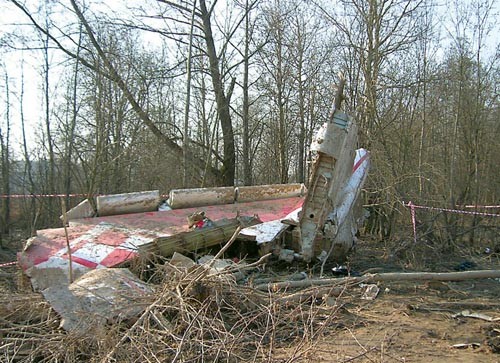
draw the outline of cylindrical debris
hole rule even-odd
[[[304,184],[297,183],[293,184],[280,184],[268,185],[248,186],[236,187],[236,202],[246,202],[276,199],[303,196],[306,190]]]
[[[98,216],[105,216],[114,215],[135,213],[155,211],[157,210],[160,200],[159,190],[151,191],[128,193],[110,195],[100,196],[96,198],[97,210]]]
[[[169,204],[172,209],[177,209],[210,205],[231,204],[235,202],[235,191],[234,187],[216,187],[212,188],[177,189],[171,190],[169,194]]]

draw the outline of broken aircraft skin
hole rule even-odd
[[[335,106],[328,121],[320,128],[311,146],[311,150],[316,153],[313,163],[307,192],[303,205],[298,228],[301,229],[294,234],[295,240],[293,244],[300,247],[300,258],[307,262],[311,262],[315,257],[321,261],[326,259],[339,261],[343,261],[355,243],[360,218],[356,214],[354,208],[367,175],[369,167],[369,153],[364,149],[355,150],[357,142],[357,127],[351,117],[339,109],[342,96],[343,83],[341,83],[336,99]]]
[[[28,240],[23,251],[18,254],[19,265],[31,279],[34,290],[41,292],[63,318],[63,328],[70,330],[86,330],[94,324],[79,325],[80,313],[87,317],[91,310],[110,311],[106,319],[127,319],[130,315],[115,315],[110,312],[122,310],[121,292],[115,289],[113,283],[120,278],[126,288],[138,290],[137,299],[151,291],[150,286],[134,280],[130,271],[109,268],[118,267],[148,251],[167,257],[180,252],[191,252],[225,243],[237,231],[239,240],[258,245],[263,256],[271,251],[280,259],[290,262],[296,260],[308,262],[342,260],[353,246],[359,222],[355,206],[369,169],[369,153],[363,149],[355,150],[357,139],[357,128],[353,120],[339,108],[343,88],[342,83],[329,121],[320,129],[310,149],[316,152],[307,190],[303,184],[272,185],[172,190],[169,195],[169,205],[164,206],[158,191],[99,196],[96,201],[87,199],[63,215],[63,222],[69,221],[69,226],[38,231],[36,236]],[[104,319],[95,319],[95,325],[103,324]],[[109,284],[103,281],[104,276],[111,278]],[[283,232],[291,229],[291,237]],[[129,314],[136,315],[138,311],[133,310]]]
[[[287,261],[300,260],[311,262],[317,259],[343,259],[354,244],[358,221],[354,208],[369,168],[369,154],[365,149],[353,150],[356,143],[356,125],[347,114],[335,109],[330,120],[319,131],[312,146],[317,155],[314,161],[308,190],[301,184],[250,186],[244,187],[203,188],[171,191],[169,199],[173,202],[167,210],[157,211],[161,201],[158,191],[130,193],[99,198],[99,203],[82,202],[67,213],[69,224],[68,230],[73,266],[79,276],[91,269],[119,266],[126,261],[137,257],[139,247],[166,237],[186,232],[193,225],[186,220],[201,209],[216,224],[220,219],[257,215],[263,223],[245,228],[241,231],[240,238],[254,241],[259,245],[273,251],[276,256],[284,255]],[[32,279],[35,288],[35,281],[42,282],[45,269],[58,269],[68,274],[68,255],[64,228],[37,231],[37,236],[29,240],[24,251],[19,253],[18,258],[20,265]],[[281,249],[291,248],[281,244],[283,231],[292,228],[292,249],[282,254]],[[97,210],[92,210],[91,205],[97,205]],[[110,215],[113,210],[117,215]]]

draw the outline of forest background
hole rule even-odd
[[[20,229],[26,236],[39,229],[58,225],[62,201],[37,195],[63,194],[69,207],[83,199],[70,197],[71,193],[90,195],[159,189],[163,195],[173,188],[307,182],[311,156],[308,148],[316,129],[329,118],[339,72],[346,78],[344,109],[353,116],[359,127],[359,146],[371,151],[372,166],[363,195],[363,204],[371,212],[364,232],[382,239],[411,233],[409,213],[401,202],[412,200],[415,204],[483,212],[482,206],[500,205],[500,158],[497,149],[500,140],[498,6],[495,0],[367,0],[307,1],[293,0],[95,1],[35,1],[1,0],[0,67],[0,154],[1,236]],[[472,243],[495,240],[500,246],[498,218],[476,214],[420,213],[416,220],[420,238],[446,246],[460,240]],[[14,198],[19,194],[33,197]]]

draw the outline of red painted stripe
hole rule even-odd
[[[369,154],[367,151],[364,156],[359,159],[357,163],[353,166],[352,173],[354,173],[360,166],[369,156]]]
[[[72,261],[84,266],[92,269],[96,268],[97,264],[97,263],[90,261],[87,260],[76,256],[72,256]]]

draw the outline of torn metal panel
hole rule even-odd
[[[338,198],[332,212],[328,216],[324,229],[330,231],[330,239],[334,245],[331,253],[332,257],[339,260],[343,260],[356,239],[355,235],[362,223],[362,211],[361,207],[355,208],[356,202],[358,201],[361,189],[367,177],[370,164],[369,153],[364,149],[357,149],[356,156],[352,170],[352,174],[348,180],[344,183],[344,187],[338,194]]]
[[[235,262],[229,259],[215,259],[215,256],[211,255],[204,255],[197,260],[198,264],[211,270],[210,273],[214,273],[221,272],[228,268],[236,266]]]
[[[243,268],[247,265],[243,262],[237,263],[230,259],[223,259],[219,258],[215,259],[215,256],[210,255],[206,255],[199,258],[197,262],[200,266],[208,270],[209,275],[215,275],[224,276],[219,274],[226,272],[231,271],[230,276],[232,276],[236,282],[244,280],[246,277],[246,273],[239,268]]]
[[[326,155],[319,155],[313,166],[308,192],[305,199],[300,221],[300,243],[301,253],[306,261],[311,261],[314,253],[314,249],[315,241],[321,229],[325,218],[328,212],[327,205],[328,191],[332,181],[333,175],[332,171],[336,161],[333,157]]]
[[[341,199],[336,203],[336,207],[332,214],[333,218],[339,226],[341,221],[345,220],[349,212],[358,198],[361,191],[361,188],[365,182],[370,165],[369,154],[367,150],[362,148],[357,150],[356,151],[356,155],[352,169],[352,173],[350,177],[342,190]]]
[[[97,212],[99,216],[105,216],[154,211],[157,211],[160,201],[159,190],[149,191],[119,194],[99,196],[96,198],[97,208]]]
[[[281,220],[277,220],[271,221],[266,222],[245,228],[240,232],[240,236],[243,238],[255,240],[259,245],[276,241],[280,237],[284,231],[292,225],[298,222],[298,215],[302,208],[298,208],[290,213]]]
[[[345,198],[346,192],[345,188],[349,180],[352,176],[352,170],[355,163],[355,149],[357,141],[357,126],[351,121],[348,127],[348,133],[344,139],[338,161],[333,172],[333,180],[328,195],[328,202],[326,205],[328,216],[331,211],[336,211],[341,201]],[[354,224],[352,218],[339,220],[329,220],[328,217],[323,223],[323,234],[315,247],[316,254],[326,251],[328,258],[340,261],[344,260],[354,244],[357,228]],[[349,204],[346,213],[352,213],[353,204]],[[344,225],[345,228],[340,228]]]
[[[331,120],[322,127],[310,149],[318,153],[314,160],[310,180],[309,189],[306,195],[300,222],[301,232],[301,253],[305,261],[311,261],[323,239],[323,234],[322,230],[327,216],[332,209],[335,192],[345,175],[346,165],[352,166],[352,159],[349,164],[350,149],[345,149],[352,144],[356,134],[353,130],[352,120],[345,114],[339,111],[335,111]]]
[[[68,237],[72,254],[72,268],[74,276],[78,276],[92,269],[116,266],[137,256],[138,247],[143,244],[154,240],[159,234],[153,231],[123,228],[102,222],[96,225],[82,225],[68,228]],[[31,244],[25,251],[18,253],[18,261],[20,265],[31,279],[34,290],[40,290],[52,285],[59,284],[62,280],[68,282],[69,264],[65,234],[63,228],[38,231],[36,237],[32,239]],[[58,270],[62,273],[55,273],[54,270]]]
[[[204,206],[203,208],[195,207],[154,212],[120,215],[77,220],[72,222],[72,226],[83,225],[93,225],[103,222],[117,226],[130,229],[142,229],[157,232],[167,236],[188,230],[187,217],[200,210],[204,211],[207,217],[214,221],[233,218],[238,214],[250,216],[256,215],[264,222],[283,218],[301,206],[303,202],[303,197],[293,197],[274,200],[257,201],[233,204]]]
[[[67,229],[72,255],[73,272],[78,276],[91,269],[119,266],[126,261],[138,256],[139,247],[145,244],[153,242],[156,238],[172,236],[188,231],[187,216],[198,210],[197,207],[159,212],[151,212],[110,216],[74,220]],[[18,253],[18,261],[23,270],[29,270],[32,277],[32,284],[37,289],[44,289],[52,283],[57,284],[67,279],[68,268],[68,258],[64,228],[57,228],[38,231],[37,236],[31,239],[25,251]],[[302,205],[303,199],[298,197],[275,200],[224,205],[218,206],[208,206],[203,208],[207,216],[214,221],[234,218],[237,214],[253,216],[255,214],[264,222],[283,218]],[[53,268],[59,269],[62,273],[44,275],[44,270]],[[227,230],[224,238],[229,239],[233,231]]]
[[[143,298],[153,293],[153,289],[149,285],[140,280],[127,269],[102,269],[90,271],[69,285],[54,285],[42,291],[43,295],[53,308],[62,318],[61,327],[68,331],[72,331],[82,334],[94,329],[98,328],[108,322],[113,322],[136,317],[142,312],[145,306]]]
[[[34,291],[42,291],[52,286],[66,286],[70,283],[69,268],[69,260],[59,257],[50,257],[48,260],[40,264],[31,267],[25,271],[26,275],[30,278],[31,284]],[[75,280],[91,270],[91,268],[72,261],[72,276]]]
[[[341,149],[337,157],[337,162],[333,171],[333,180],[330,186],[328,202],[329,202],[328,208],[328,212],[332,211],[339,203],[339,200],[344,199],[344,189],[349,179],[352,175],[353,171],[352,171],[355,161],[358,129],[355,123],[351,119],[346,134],[341,145]]]
[[[323,124],[317,132],[313,141],[311,144],[311,151],[319,152],[333,157],[338,158],[342,150],[342,142],[346,135],[351,121],[348,115],[338,110],[335,110],[332,120]]]
[[[290,225],[283,224],[280,220],[276,220],[259,224],[249,227],[243,229],[240,234],[245,239],[251,238],[251,239],[256,241],[258,245],[275,241]]]
[[[352,162],[354,149],[352,146],[356,136],[355,126],[349,116],[342,112],[335,110],[330,121],[326,122],[320,130],[311,147],[317,154],[314,160],[309,185],[309,189],[306,196],[300,221],[301,232],[300,239],[301,253],[305,261],[311,261],[323,241],[323,229],[327,216],[332,209],[336,190],[341,186],[348,167],[352,167]]]
[[[68,211],[67,211],[66,215],[67,221],[72,221],[70,220],[85,218],[89,218],[93,217],[96,213],[89,200],[85,199],[77,205]],[[60,216],[61,221],[63,221],[64,216]]]
[[[176,252],[175,251],[169,262],[169,264],[176,267],[176,268],[185,272],[197,265],[196,264],[191,258],[185,256],[180,253]]]
[[[356,174],[355,149],[357,141],[357,126],[349,116],[338,109],[342,95],[342,85],[336,97],[336,105],[328,121],[320,129],[311,147],[317,154],[313,162],[308,191],[306,195],[299,223],[299,232],[294,233],[294,237],[300,239],[293,244],[299,245],[302,258],[309,263],[315,256],[324,256],[324,258],[336,258],[343,259],[354,243],[355,239],[354,235],[357,230],[352,211],[368,169],[364,167],[359,170],[363,177]],[[354,178],[356,182],[349,183]]]

